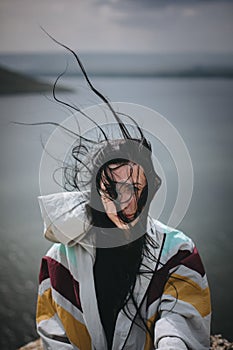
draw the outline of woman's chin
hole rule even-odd
[[[119,218],[117,222],[115,222],[116,225],[119,229],[128,230],[133,227],[135,226],[139,219],[139,217],[138,217],[134,219],[133,215],[132,217],[127,217],[129,220],[129,222],[127,223],[122,222]]]

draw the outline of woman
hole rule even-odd
[[[141,350],[146,349],[185,349],[200,350],[209,349],[210,307],[209,289],[203,265],[192,240],[179,231],[168,227],[150,217],[148,213],[151,202],[161,182],[153,167],[151,146],[138,125],[134,124],[134,130],[127,127],[118,114],[112,108],[109,102],[105,100],[117,121],[122,137],[114,140],[108,137],[106,131],[98,127],[103,139],[94,144],[80,135],[77,145],[73,147],[72,153],[75,160],[73,168],[65,167],[65,178],[74,191],[38,197],[45,222],[45,236],[55,243],[43,259],[41,264],[39,294],[37,309],[37,328],[45,349],[116,350],[125,349]]]

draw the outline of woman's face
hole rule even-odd
[[[125,229],[129,228],[129,222],[130,226],[134,226],[139,220],[139,216],[134,217],[137,211],[138,207],[138,200],[143,190],[147,184],[146,178],[143,169],[140,165],[133,163],[128,163],[126,164],[115,164],[109,165],[109,169],[107,170],[107,174],[115,184],[116,191],[112,197],[111,193],[108,189],[108,181],[105,177],[102,182],[101,180],[100,186],[101,190],[100,193],[102,202],[106,213],[109,218],[118,228]],[[126,219],[128,223],[122,221],[117,214],[120,210]],[[102,173],[102,178],[104,176]]]

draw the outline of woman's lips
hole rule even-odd
[[[134,214],[124,214],[124,216],[128,219],[134,219]]]
[[[135,219],[135,213],[122,213],[124,216],[125,217],[129,220],[131,220],[131,221]],[[119,215],[115,215],[115,217],[119,218]]]

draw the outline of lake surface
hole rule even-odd
[[[179,227],[195,241],[203,260],[207,272],[212,294],[213,312],[212,333],[221,333],[233,341],[232,317],[233,311],[232,295],[233,283],[231,277],[233,268],[232,257],[233,233],[232,225],[233,171],[232,153],[233,145],[233,80],[221,79],[205,79],[111,78],[98,78],[93,79],[96,86],[113,101],[130,102],[144,105],[156,110],[169,120],[179,132],[185,142],[191,156],[194,172],[194,187],[192,199],[187,213]],[[51,101],[43,94],[0,96],[1,121],[0,149],[1,153],[0,188],[1,201],[0,206],[0,232],[1,236],[0,253],[1,278],[0,297],[0,316],[1,324],[0,349],[13,349],[37,337],[35,330],[35,313],[38,273],[41,258],[51,244],[43,239],[43,225],[36,196],[40,195],[38,175],[42,150],[40,135],[44,140],[53,129],[49,127],[36,127],[9,125],[9,121],[33,122],[48,121],[62,122],[70,114],[67,110]],[[76,102],[80,106],[87,106],[99,102],[87,89],[81,78],[73,79],[69,78],[63,83],[78,90],[62,97]],[[166,210],[159,219],[166,222],[167,216]]]

